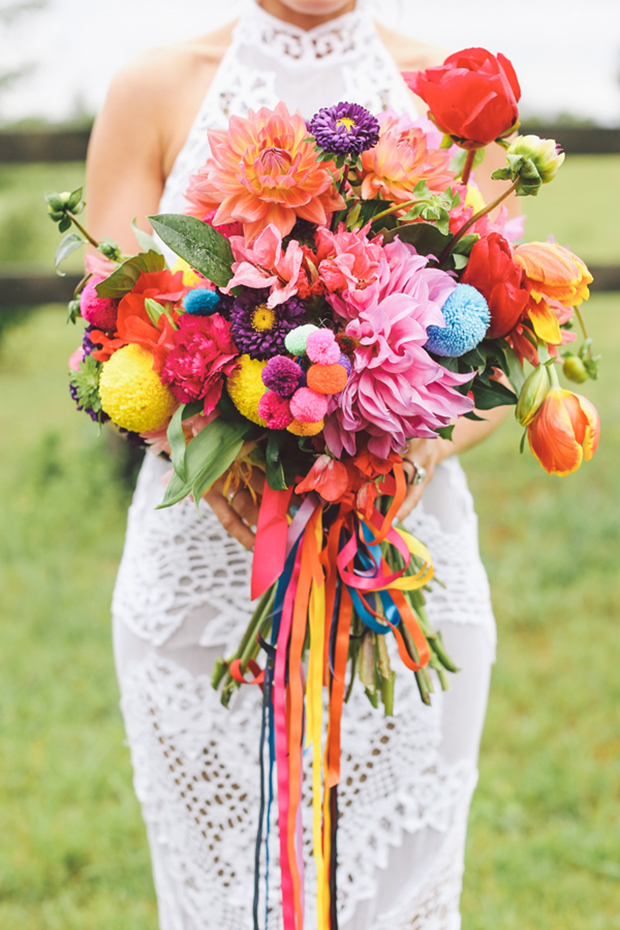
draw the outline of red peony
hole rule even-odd
[[[487,299],[491,316],[491,322],[486,337],[493,339],[502,337],[510,333],[526,315],[530,293],[530,288],[523,269],[515,263],[509,242],[497,233],[492,233],[474,243],[468,263],[459,281],[473,286]]]
[[[203,412],[206,417],[212,413],[221,396],[225,376],[229,376],[235,370],[239,353],[233,341],[229,323],[221,315],[199,316],[184,314],[179,321],[179,328],[174,334],[174,347],[168,356],[160,375],[162,382],[168,385],[176,398],[183,403],[190,403],[204,398]]]
[[[410,89],[424,100],[429,108],[431,117],[439,129],[464,148],[479,148],[507,135],[518,121],[518,102],[521,92],[517,77],[510,61],[501,54],[494,56],[484,48],[473,48],[460,51],[448,57],[442,66],[403,75]]]

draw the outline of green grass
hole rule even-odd
[[[594,459],[574,475],[562,479],[547,477],[530,455],[516,455],[520,432],[512,418],[482,446],[462,456],[480,516],[482,555],[490,576],[499,630],[499,649],[481,755],[481,780],[472,808],[463,904],[464,930],[609,930],[620,927],[620,747],[617,720],[620,689],[617,619],[620,615],[620,590],[617,565],[620,554],[620,498],[617,487],[617,462],[620,451],[620,373],[612,361],[620,348],[620,333],[616,323],[620,305],[619,294],[593,297],[585,312],[594,337],[605,353],[602,380],[583,389],[602,413],[602,443]]]
[[[84,166],[79,164],[61,164],[37,165],[0,165],[0,271],[34,268],[45,271],[53,270],[53,257],[60,238],[55,224],[48,218],[44,195],[46,191],[73,190],[84,184]],[[78,253],[63,266],[67,270],[79,270],[83,262],[83,253]]]
[[[119,478],[120,466],[93,424],[75,412],[67,394],[65,361],[76,344],[76,330],[63,326],[64,309],[50,306],[25,317],[23,325],[6,330],[0,348],[0,433],[5,439],[0,465],[0,613],[2,626],[0,656],[0,927],[30,930],[155,930],[157,924],[147,847],[123,737],[110,643],[109,603],[123,538],[129,491]],[[613,360],[620,351],[620,295],[599,295],[586,307],[586,315],[604,359],[600,381],[582,389],[600,409],[604,435],[597,456],[574,476],[558,480],[545,475],[529,454],[518,456],[519,429],[510,419],[490,440],[463,457],[480,515],[482,552],[491,580],[499,629],[499,647],[481,756],[481,779],[472,807],[463,902],[463,930],[620,930],[620,743],[616,710],[620,696],[616,619],[620,614],[619,563],[620,505],[616,477],[620,448],[620,372]],[[572,159],[552,186],[529,204],[528,235],[542,238],[550,232],[591,261],[617,261],[616,219],[606,207],[607,191],[620,181],[620,159]],[[0,170],[0,250],[4,261],[50,265],[57,238],[40,198],[41,190],[80,184],[79,166],[34,167]]]

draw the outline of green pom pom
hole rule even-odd
[[[306,354],[307,339],[312,332],[316,331],[320,328],[312,324],[304,324],[293,329],[285,336],[285,347],[293,356],[302,356]]]

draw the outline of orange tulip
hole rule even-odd
[[[274,223],[284,237],[290,233],[298,217],[320,225],[327,224],[327,214],[344,207],[344,201],[334,186],[332,162],[319,162],[314,146],[308,139],[306,123],[299,113],[291,115],[284,103],[279,103],[274,110],[263,107],[257,112],[250,110],[247,118],[231,117],[227,130],[210,130],[209,135],[213,155],[202,169],[192,179],[186,196],[192,205],[190,213],[202,219],[209,210],[218,207],[212,225],[218,226],[233,222],[243,222],[246,242],[251,242],[269,223]]]
[[[558,345],[563,341],[558,319],[551,306],[555,301],[566,307],[576,307],[589,297],[588,286],[593,280],[588,268],[580,258],[556,243],[530,242],[516,247],[513,260],[523,268],[531,290],[528,312],[534,331],[539,338],[549,344]]]
[[[533,454],[548,473],[562,476],[570,474],[579,468],[583,460],[589,461],[596,451],[600,433],[600,420],[595,408],[584,396],[556,387],[551,387],[528,429],[528,441]]]

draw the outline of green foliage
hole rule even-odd
[[[165,268],[165,259],[159,252],[151,251],[145,253],[141,253],[124,261],[110,276],[96,286],[96,292],[99,297],[116,299],[121,298],[128,293],[138,280],[142,272],[158,272]]]
[[[194,217],[173,214],[148,217],[150,222],[163,241],[194,268],[217,286],[225,287],[232,275],[233,254],[228,240],[213,228]]]
[[[76,388],[78,398],[80,405],[86,408],[92,408],[95,413],[100,413],[102,409],[99,391],[99,382],[102,365],[102,363],[96,360],[92,355],[88,355],[80,364],[79,371],[72,372],[71,377],[71,381]]]

